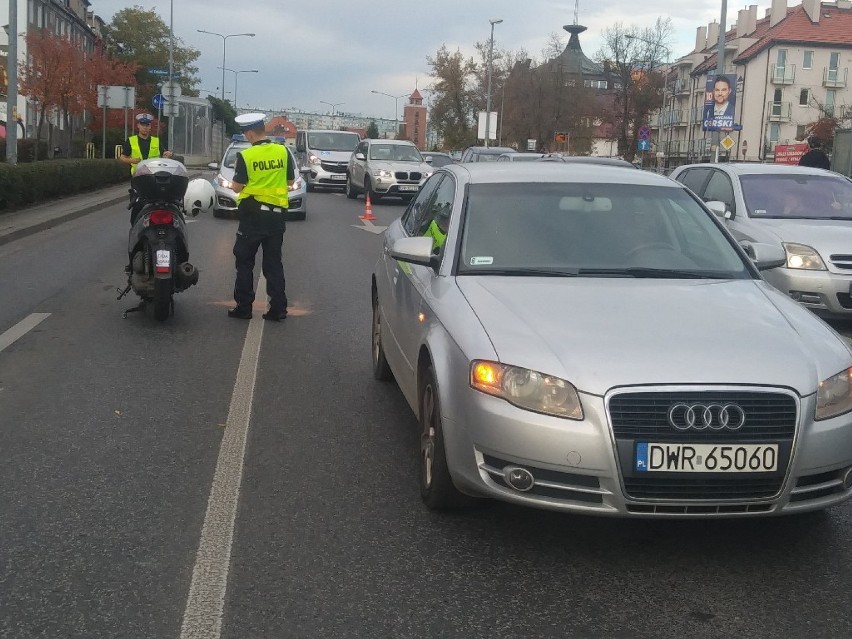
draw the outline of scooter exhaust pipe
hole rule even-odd
[[[199,277],[199,271],[195,266],[188,262],[185,262],[178,265],[176,274],[180,289],[182,290],[188,288],[193,285],[197,284]]]

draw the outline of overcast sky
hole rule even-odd
[[[198,63],[202,89],[220,94],[223,38],[196,32],[199,28],[223,34],[254,32],[257,36],[227,38],[226,67],[236,70],[258,69],[258,73],[239,73],[236,97],[240,107],[251,106],[265,111],[291,109],[329,113],[332,108],[321,102],[338,103],[337,112],[359,113],[374,117],[393,118],[396,101],[370,91],[374,90],[395,96],[409,95],[417,85],[422,91],[430,86],[428,58],[443,45],[472,56],[476,41],[486,42],[491,34],[489,20],[503,18],[503,23],[495,26],[495,47],[512,50],[525,49],[532,57],[539,58],[553,32],[568,38],[561,26],[573,23],[575,0],[443,0],[378,2],[374,0],[320,0],[295,2],[247,0],[226,3],[222,0],[174,0],[174,35],[201,52]],[[593,59],[600,46],[602,31],[618,21],[626,26],[651,27],[659,16],[671,17],[675,28],[674,57],[678,57],[694,49],[696,28],[720,18],[721,0],[580,0],[579,23],[589,28],[580,37],[584,52]],[[157,11],[167,25],[170,19],[170,0],[92,0],[92,9],[108,23],[115,12],[133,4]],[[756,3],[761,18],[772,0],[746,0],[728,3],[727,27],[736,21],[737,10]],[[235,73],[226,72],[225,92],[233,92]],[[406,99],[398,100],[400,113]],[[788,0],[789,7],[799,0]]]

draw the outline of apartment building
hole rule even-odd
[[[721,68],[724,74],[736,76],[736,97],[735,121],[742,129],[715,135],[729,135],[735,143],[728,152],[720,148],[720,156],[732,160],[773,161],[775,146],[804,140],[812,124],[826,114],[844,120],[852,117],[852,94],[849,87],[848,69],[852,64],[852,0],[825,2],[806,0],[795,6],[788,6],[788,0],[774,0],[763,16],[758,16],[757,4],[739,11],[735,25],[726,32]],[[714,134],[702,130],[706,86],[708,78],[716,76],[718,66],[719,22],[697,28],[695,49],[672,64],[668,74],[662,109],[652,121],[657,152],[662,152],[665,165],[671,168],[689,162],[708,161],[715,155]]]

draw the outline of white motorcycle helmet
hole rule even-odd
[[[188,183],[184,199],[184,208],[186,213],[194,217],[201,213],[210,213],[214,207],[216,197],[215,190],[211,183],[207,180],[202,178],[197,178],[192,180]]]

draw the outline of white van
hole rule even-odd
[[[316,186],[344,188],[346,183],[348,162],[360,140],[360,136],[353,132],[329,130],[305,130],[296,132],[296,156],[306,180],[308,191],[313,191]]]

